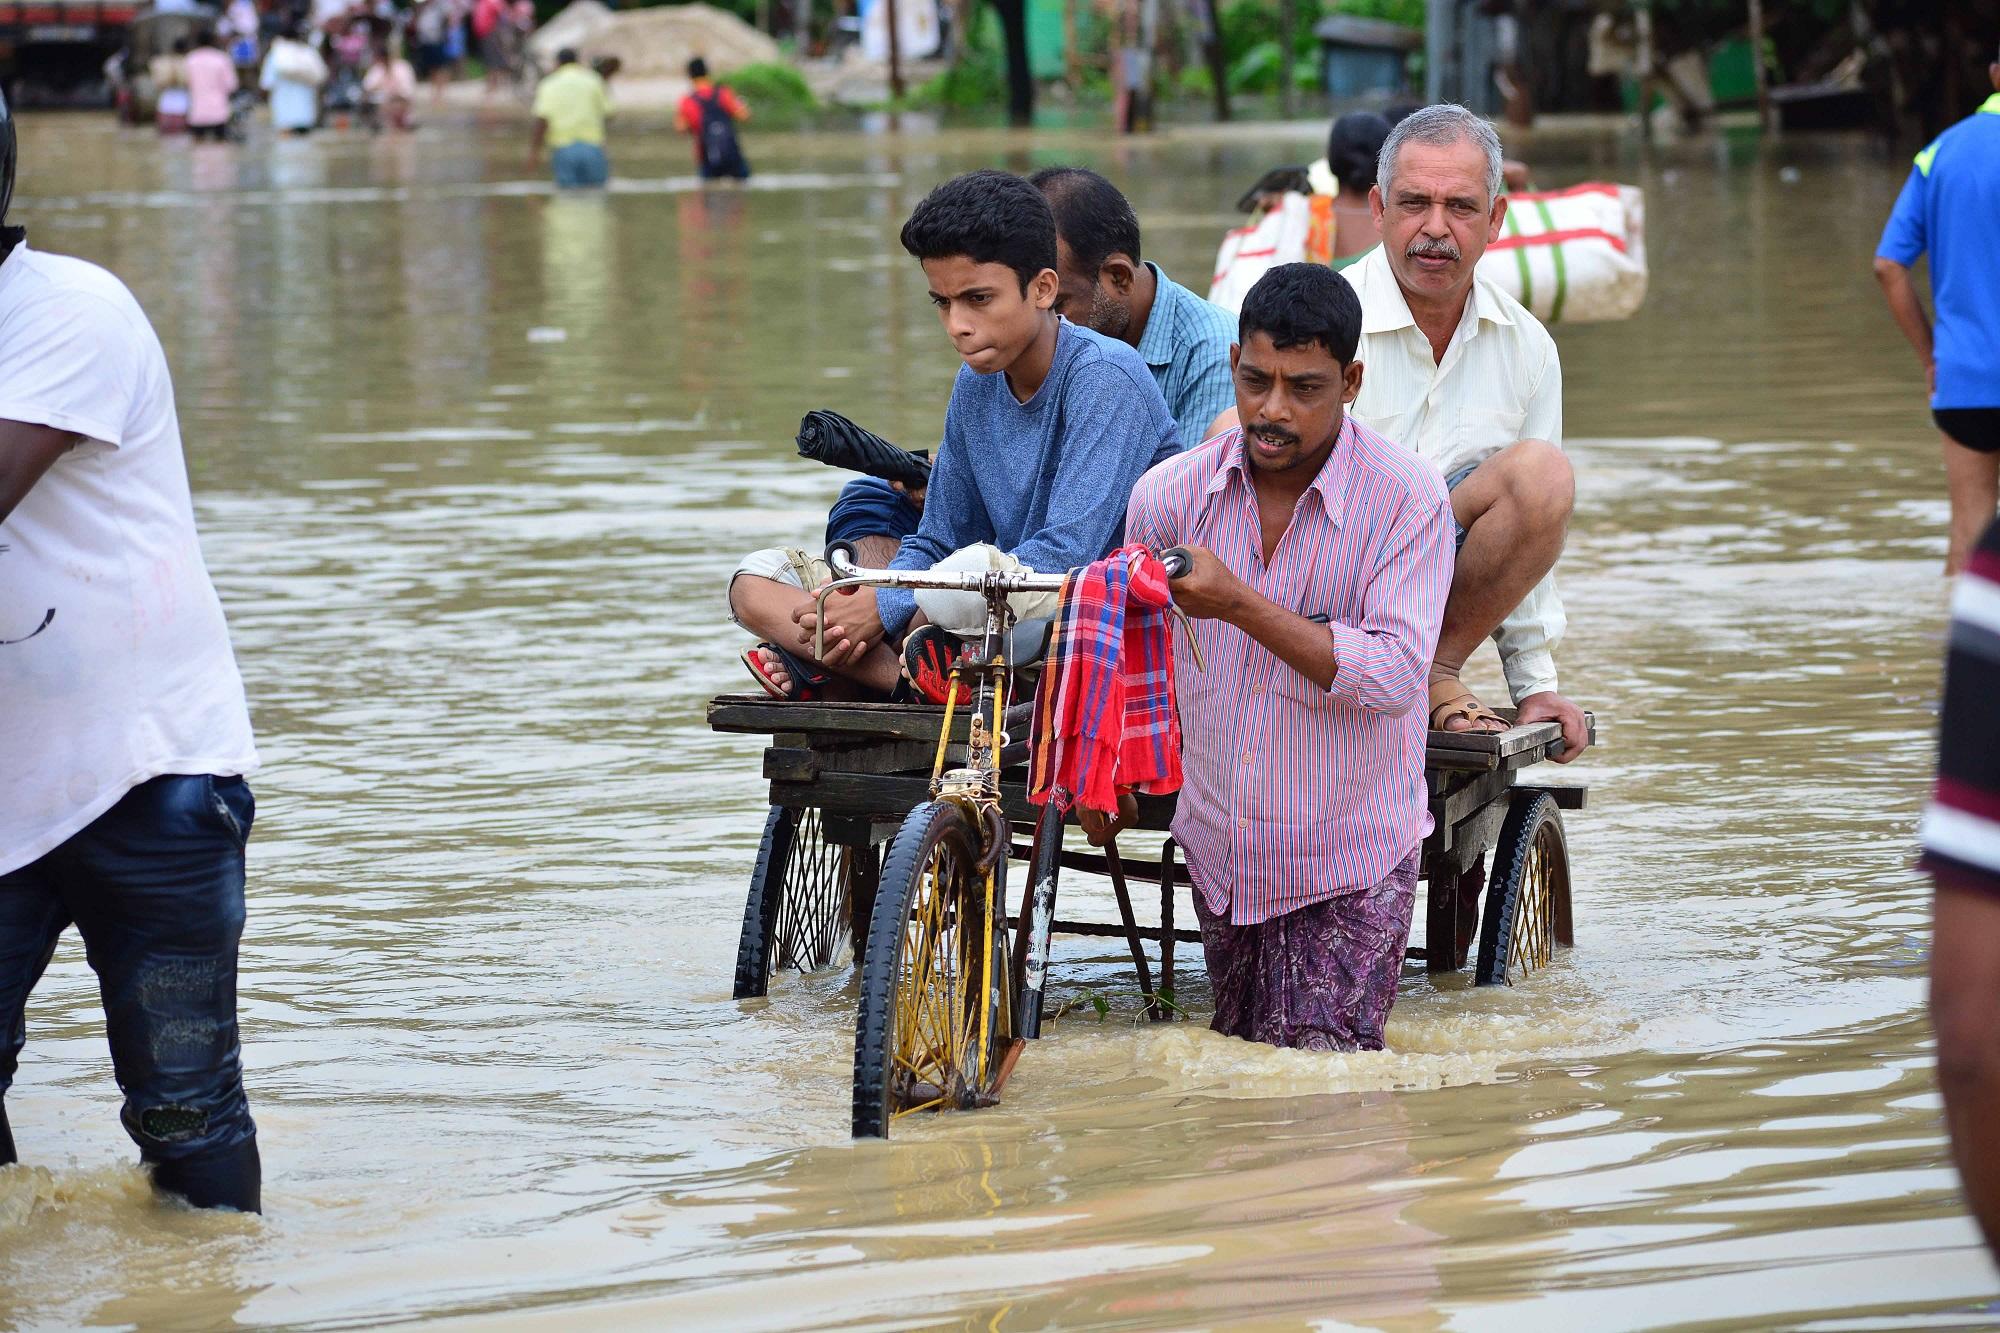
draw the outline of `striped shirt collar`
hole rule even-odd
[[[1357,270],[1368,268],[1363,305],[1362,333],[1383,333],[1414,327],[1416,322],[1387,258],[1385,247],[1378,245],[1353,266]],[[1488,282],[1477,276],[1476,269],[1468,304],[1476,319],[1511,326],[1514,322],[1503,302],[1497,299]]]
[[[1144,261],[1146,267],[1153,272],[1156,283],[1154,301],[1136,349],[1148,366],[1164,367],[1173,363],[1180,353],[1178,309],[1186,291],[1171,280],[1157,264],[1151,261]]]
[[[1342,424],[1334,447],[1306,494],[1317,494],[1322,511],[1335,528],[1339,528],[1345,516],[1345,503],[1353,446],[1355,423],[1351,414],[1343,413]],[[1207,486],[1207,494],[1211,497],[1225,491],[1233,477],[1241,480],[1246,487],[1250,485],[1242,429],[1238,426],[1225,438],[1221,450],[1221,464]]]

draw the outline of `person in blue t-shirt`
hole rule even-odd
[[[1982,531],[2000,507],[2000,59],[1988,68],[1995,91],[1974,114],[1950,128],[1920,153],[1883,233],[1873,266],[1895,320],[1926,367],[1934,419],[1941,432],[1951,511],[1946,574],[1957,574]],[[1926,318],[1910,268],[1927,252],[1936,327]]]
[[[1236,318],[1171,279],[1156,261],[1140,259],[1140,225],[1131,203],[1108,179],[1083,167],[1059,166],[1041,169],[1027,178],[1048,198],[1058,226],[1059,286],[1055,310],[1085,327],[1134,347],[1145,361],[1176,420],[1181,448],[1191,449],[1210,436],[1210,426],[1235,403],[1228,356],[1236,335]],[[852,546],[860,563],[883,562],[921,524],[923,491],[874,477],[861,477],[844,486],[828,515],[826,541]]]
[[[963,364],[954,384],[917,531],[903,540],[890,568],[1019,566],[1046,572],[1061,572],[1103,557],[1122,541],[1124,512],[1134,485],[1146,469],[1180,451],[1175,423],[1146,363],[1132,347],[1067,322],[1053,311],[1058,295],[1056,224],[1048,202],[1030,182],[1006,172],[984,169],[941,183],[918,205],[900,233],[903,245],[922,265],[932,303]],[[824,668],[872,692],[892,692],[904,673],[899,647],[926,619],[909,591],[860,589],[827,601]],[[745,599],[732,587],[732,607],[745,626],[779,640],[749,599],[790,600],[790,651],[799,658],[811,652],[817,620],[812,603],[800,590],[765,580],[743,580]],[[925,697],[942,698],[940,663],[912,664],[909,677]],[[782,661],[761,662],[780,692],[792,683]]]

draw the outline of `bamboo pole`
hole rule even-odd
[[[1649,0],[1639,0],[1635,17],[1637,54],[1639,77],[1638,107],[1642,142],[1650,143],[1652,139],[1651,104],[1655,88],[1654,72],[1656,56],[1653,37],[1652,13]]]
[[[899,102],[904,98],[905,90],[900,61],[900,40],[896,0],[879,0],[885,7],[885,17],[887,29],[889,76],[889,87],[892,99]]]
[[[1217,122],[1228,122],[1231,118],[1226,68],[1222,47],[1219,13],[1213,0],[1191,0],[1200,33],[1203,54],[1211,79]]]
[[[1149,132],[1153,129],[1158,37],[1159,0],[1140,0],[1138,31],[1138,61],[1137,96],[1139,100],[1137,126],[1139,130]]]
[[[1748,29],[1753,58],[1753,77],[1759,125],[1761,130],[1768,132],[1774,127],[1765,60],[1765,34],[1763,0],[1748,0]]]
[[[1080,0],[1063,0],[1063,23],[1065,47],[1065,82],[1072,96],[1080,91],[1082,80],[1082,55],[1079,42],[1078,8]]]
[[[1280,0],[1280,64],[1279,68],[1281,113],[1288,118],[1294,114],[1294,72],[1295,60],[1294,45],[1297,20],[1297,0]]]

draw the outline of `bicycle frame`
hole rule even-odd
[[[857,567],[844,549],[834,548],[827,559],[837,577],[814,593],[818,620],[814,644],[815,659],[824,658],[823,626],[827,596],[845,589],[862,586],[981,592],[988,612],[978,651],[953,666],[933,764],[931,799],[957,804],[980,832],[983,898],[981,958],[991,959],[994,922],[1006,912],[1005,903],[996,902],[998,872],[1010,849],[1010,831],[1001,808],[1001,757],[1011,739],[1004,728],[1004,716],[1013,681],[1013,664],[1007,659],[1008,636],[1016,621],[1007,597],[1013,592],[1061,592],[1068,576],[1008,570],[954,572],[875,570]],[[961,683],[971,685],[973,695],[966,762],[955,768],[945,768]],[[991,1046],[991,1004],[980,1003],[980,1049],[983,1058]],[[978,1070],[978,1087],[985,1084],[987,1069]]]

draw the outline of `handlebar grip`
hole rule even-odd
[[[855,561],[856,554],[852,545],[846,542],[834,542],[825,549],[824,558],[836,577],[846,577],[857,567]]]
[[[1161,552],[1159,558],[1170,580],[1175,580],[1183,577],[1191,571],[1193,561],[1191,556],[1185,547],[1176,545]]]

